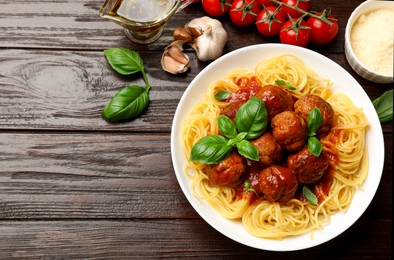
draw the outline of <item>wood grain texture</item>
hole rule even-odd
[[[336,238],[320,246],[299,252],[273,252],[258,250],[243,245],[229,239],[210,227],[207,223],[200,219],[184,220],[180,219],[170,220],[144,220],[140,219],[91,221],[64,221],[12,222],[0,222],[0,231],[4,239],[0,240],[0,254],[1,258],[36,259],[128,259],[133,258],[153,259],[163,258],[174,259],[194,259],[198,258],[209,259],[237,259],[241,257],[251,259],[290,259],[302,257],[302,259],[387,259],[386,256],[390,254],[390,230],[381,228],[386,224],[379,220],[374,221],[371,212],[367,212],[358,222],[347,231]],[[382,238],[387,239],[387,244],[378,243]],[[353,250],[356,246],[361,250]],[[12,245],[9,241],[13,241]]]
[[[98,50],[115,46],[130,47],[136,50],[161,50],[172,41],[172,33],[175,27],[183,27],[190,19],[206,15],[199,4],[189,6],[171,18],[171,22],[166,25],[162,36],[159,40],[148,46],[133,44],[125,37],[122,28],[109,20],[102,19],[99,15],[99,9],[104,1],[65,0],[59,1],[24,1],[20,0],[12,1],[1,0],[0,5],[0,36],[4,35],[5,37],[0,37],[0,47],[23,48],[80,49],[93,49]],[[259,35],[253,26],[247,29],[233,25],[227,16],[218,18],[223,24],[230,36],[226,51],[233,50],[245,46],[245,38],[248,45],[260,43],[277,42],[277,38],[267,38]],[[326,8],[335,10],[335,14],[338,19],[340,27],[339,35],[344,35],[344,31],[347,20],[352,10],[363,1],[355,0],[345,4],[354,8],[338,8],[333,1],[326,0],[312,1],[312,10],[322,11]],[[333,52],[343,52],[344,46],[344,37],[339,37],[330,47]],[[318,51],[323,48],[314,46]]]
[[[0,50],[0,128],[7,129],[23,128],[46,129],[109,130],[124,130],[145,131],[150,130],[170,132],[173,116],[180,98],[186,87],[184,76],[172,77],[153,64],[159,64],[161,53],[142,53],[147,69],[149,81],[152,86],[150,93],[151,102],[146,113],[131,124],[108,124],[101,116],[102,111],[113,95],[123,87],[129,85],[144,85],[142,75],[120,76],[110,68],[102,52],[37,51]],[[185,77],[189,83],[195,74],[191,73]]]
[[[114,94],[123,87],[129,85],[145,85],[141,75],[123,76],[119,75],[110,68],[102,52],[27,50],[12,49],[0,51],[0,129],[76,130],[81,131],[113,131],[118,130],[140,132],[170,132],[173,118],[178,103],[188,84],[197,74],[199,65],[204,67],[204,63],[198,61],[195,55],[191,55],[192,69],[186,75],[173,75],[164,72],[158,66],[161,56],[160,52],[141,52],[147,70],[149,81],[152,86],[150,93],[151,104],[142,116],[130,122],[115,124],[107,123],[101,116],[102,110]],[[390,86],[380,86],[362,79],[354,72],[352,75],[359,80],[372,100],[382,94]],[[331,54],[330,58],[337,62],[346,69],[351,70],[343,54]]]
[[[172,31],[194,18],[204,15],[200,4],[190,6],[175,15],[165,28],[162,37],[151,45],[140,45],[132,43],[126,38],[121,28],[110,21],[100,18],[98,9],[104,1],[80,0],[0,0],[0,259],[128,259],[132,258],[153,259],[163,258],[180,259],[391,259],[392,197],[393,123],[383,124],[385,143],[385,163],[381,182],[374,199],[360,219],[348,230],[333,240],[308,250],[281,253],[254,249],[233,241],[216,231],[201,218],[189,203],[179,187],[171,162],[170,137],[173,117],[179,101],[190,82],[209,62],[198,61],[194,52],[185,46],[191,61],[190,71],[182,75],[171,75],[160,69],[160,60],[163,50],[172,40]],[[103,50],[113,47],[125,47],[138,51],[143,59],[152,87],[150,93],[151,103],[143,115],[133,121],[113,124],[107,122],[101,118],[101,111],[113,95],[124,86],[134,84],[144,85],[141,75],[121,76],[111,69],[103,55]],[[350,14],[363,0],[345,1],[320,0],[312,2],[312,9],[319,11],[330,7],[338,19],[339,31],[337,39],[329,45],[307,47],[335,61],[357,80],[372,100],[393,86],[376,84],[363,79],[350,68],[343,53],[345,25]],[[224,54],[245,46],[263,43],[278,42],[278,38],[266,38],[258,34],[254,27],[242,28],[233,25],[228,17],[220,17],[230,36]]]
[[[17,218],[121,218],[167,218],[196,217],[196,214],[189,204],[181,191],[174,174],[170,153],[170,141],[168,135],[93,134],[63,133],[52,134],[40,133],[38,134],[0,134],[0,219]]]
[[[108,218],[194,218],[198,216],[184,196],[176,180],[171,160],[168,135],[97,134],[69,133],[8,134],[4,133],[0,135],[0,147],[5,149],[0,149],[0,219],[26,218],[49,219],[60,219],[87,218],[95,219]],[[385,168],[380,186],[373,203],[378,216],[387,220],[391,218],[392,198],[386,196],[392,189],[392,153],[387,149],[386,154]],[[392,135],[386,135],[386,145],[393,142]]]

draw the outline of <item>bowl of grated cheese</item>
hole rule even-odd
[[[394,48],[394,1],[378,1],[370,0],[364,2],[353,11],[347,23],[345,34],[345,55],[351,67],[362,77],[373,82],[382,83],[393,83],[393,77],[394,71],[393,62],[394,56],[393,52]]]

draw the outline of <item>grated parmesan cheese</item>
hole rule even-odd
[[[393,66],[394,32],[394,8],[392,9],[378,9],[366,14],[361,15],[354,24],[350,36],[353,50],[355,54],[365,66],[374,71],[383,74],[393,76],[394,64]]]

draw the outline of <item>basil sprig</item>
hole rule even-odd
[[[195,162],[199,162],[207,164],[217,164],[219,163],[229,156],[233,148],[236,147],[239,154],[251,160],[258,161],[259,159],[259,154],[257,148],[247,140],[250,140],[256,138],[263,134],[267,127],[268,122],[267,115],[267,111],[264,102],[260,99],[256,97],[252,97],[237,111],[235,123],[230,119],[223,115],[219,116],[217,120],[218,128],[222,135],[209,135],[202,138],[195,143],[191,150],[190,161]]]
[[[317,131],[320,127],[323,121],[322,115],[320,110],[316,107],[308,114],[308,120],[307,124],[308,132],[308,149],[314,156],[319,157],[322,151],[322,145],[318,138],[315,137]]]
[[[379,119],[381,123],[385,123],[390,121],[393,120],[393,91],[392,89],[384,93],[379,97],[373,100],[372,102],[378,115]]]
[[[137,52],[124,48],[112,48],[104,51],[104,54],[108,62],[114,70],[123,75],[129,75],[140,72],[143,76],[146,86],[144,87],[135,85],[127,86],[117,92],[103,110],[102,114],[103,118],[111,122],[117,122],[132,119],[138,117],[148,106],[150,101],[149,96],[149,91],[151,87],[148,81],[144,66],[143,60]]]

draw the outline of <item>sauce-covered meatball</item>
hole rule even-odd
[[[285,202],[293,198],[297,189],[298,185],[296,177],[293,174],[290,169],[280,166],[274,165],[263,169],[260,173],[260,188],[266,199],[270,201],[275,202],[273,201]]]
[[[222,109],[220,112],[221,115],[225,115],[226,116],[232,120],[234,120],[236,115],[236,114],[241,106],[247,102],[244,100],[241,100],[231,103]]]
[[[214,184],[221,186],[225,186],[231,184],[235,182],[246,172],[246,168],[245,159],[236,152],[232,152],[229,156],[220,163],[215,165],[209,166],[206,171],[208,176],[209,181]]]
[[[266,108],[268,113],[268,120],[270,120],[276,115],[284,111],[289,111],[293,110],[294,104],[293,98],[290,93],[286,90],[280,87],[271,85],[267,85],[262,87],[260,91],[257,92],[256,96],[262,99],[265,103]]]
[[[287,160],[287,166],[297,178],[299,184],[312,184],[318,182],[323,176],[323,175],[327,173],[329,169],[329,164],[328,159],[324,151],[317,157],[310,153],[306,145],[303,149],[296,154],[289,156]]]
[[[256,139],[250,142],[257,148],[257,149],[259,153],[259,166],[263,167],[267,167],[277,163],[280,161],[282,155],[282,151],[281,147],[277,142],[273,136],[268,132],[265,132],[263,135]]]
[[[332,127],[334,122],[334,112],[332,106],[326,101],[322,98],[316,95],[309,94],[302,97],[294,103],[294,110],[298,115],[302,117],[307,121],[308,115],[315,107],[319,109],[322,115],[323,120],[321,125],[316,134],[319,137],[323,137],[328,134]]]
[[[295,112],[291,111],[286,111],[277,115],[272,119],[271,123],[272,133],[277,142],[281,145],[283,149],[290,151],[297,151],[301,149],[305,144],[307,136],[307,127],[306,123],[303,118],[297,116]]]

